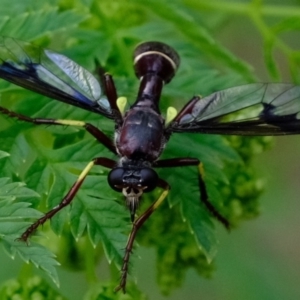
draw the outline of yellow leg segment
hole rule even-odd
[[[91,169],[95,164],[95,162],[93,161],[89,162],[88,164],[80,174],[77,181],[80,181],[84,179],[87,175]]]
[[[158,208],[167,196],[169,192],[169,189],[166,190],[165,189],[158,199],[150,208],[154,209],[153,210],[153,211]]]
[[[83,127],[87,124],[86,123],[82,121],[72,120],[55,119],[54,122],[56,124],[71,126],[76,126]]]

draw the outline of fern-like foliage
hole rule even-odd
[[[51,277],[54,282],[58,285],[59,281],[55,267],[59,264],[55,259],[53,253],[46,248],[37,243],[33,243],[29,246],[18,239],[26,227],[30,225],[29,219],[39,218],[42,214],[38,211],[30,207],[30,202],[22,202],[25,200],[40,197],[37,193],[25,187],[25,184],[18,182],[10,182],[10,178],[0,178],[0,240],[9,255],[13,258],[18,255],[27,263],[32,263],[36,266],[42,269]],[[1,151],[0,154],[0,158],[4,158],[7,154]]]
[[[69,0],[48,2],[24,0],[16,5],[11,1],[0,0],[0,34],[34,42],[42,46],[59,50],[91,71],[95,68],[95,58],[99,61],[104,70],[114,75],[119,95],[126,95],[131,103],[135,100],[138,84],[132,69],[132,51],[137,43],[147,40],[157,40],[170,44],[178,51],[182,59],[178,73],[172,82],[164,88],[161,104],[162,114],[170,104],[180,109],[194,94],[206,95],[214,91],[255,80],[255,76],[250,66],[236,57],[216,41],[211,33],[227,20],[230,4],[217,5],[214,1],[191,1],[176,0],[166,3],[158,0],[144,1],[115,1]],[[83,130],[74,128],[34,126],[0,115],[0,145],[10,156],[0,161],[1,176],[0,185],[0,233],[2,241],[13,257],[17,252],[21,257],[46,271],[54,281],[58,282],[53,256],[46,247],[31,242],[29,247],[14,240],[30,222],[42,215],[32,207],[46,211],[58,204],[73,184],[83,168],[95,157],[115,157]],[[197,186],[197,169],[191,167],[160,171],[158,175],[170,183],[171,189],[167,202],[151,218],[138,236],[138,241],[143,245],[154,247],[157,251],[158,279],[161,289],[166,294],[181,284],[188,268],[194,267],[200,275],[209,277],[213,269],[212,261],[217,251],[217,239],[213,220],[200,201],[200,195]],[[250,143],[241,138],[225,138],[218,136],[205,136],[189,134],[173,136],[161,158],[182,157],[197,157],[204,163],[205,179],[211,201],[233,225],[257,215],[259,210],[257,199],[261,191],[251,165],[251,159],[257,148],[264,149],[268,147],[268,138],[252,138]],[[109,188],[106,179],[108,170],[95,166],[70,206],[64,209],[51,220],[51,229],[64,240],[70,238],[66,231],[71,232],[77,241],[87,234],[91,244],[97,248],[93,254],[96,261],[102,253],[96,246],[100,243],[108,261],[120,266],[130,226],[129,215],[125,208],[120,195]],[[46,98],[1,81],[0,85],[1,105],[11,110],[33,117],[83,120],[94,124],[113,138],[113,124],[103,117]],[[280,32],[298,29],[297,25],[289,17],[270,27],[260,21],[269,7],[255,5],[251,6],[243,3],[238,6],[243,11],[249,10],[248,16],[264,29],[266,65],[273,79],[279,78],[275,60],[272,55],[272,49],[277,45],[285,51],[291,66],[291,74],[296,74],[299,53],[293,52],[278,42]],[[159,196],[161,191],[157,190],[144,199],[140,212]],[[216,10],[216,17],[212,25],[204,16],[203,8]],[[26,198],[26,202],[15,201],[12,197]],[[28,187],[20,186],[19,181],[25,181]],[[243,176],[248,179],[241,182],[239,178]],[[12,179],[13,183],[8,182],[7,176]],[[39,200],[33,190],[41,196]],[[69,254],[71,248],[63,250]],[[78,264],[75,258],[71,263]]]

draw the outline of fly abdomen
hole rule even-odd
[[[134,68],[136,76],[140,79],[144,76],[148,74],[154,74],[159,76],[167,84],[174,76],[178,67],[179,67],[180,60],[179,56],[175,50],[169,46],[163,43],[159,42],[146,42],[137,46],[134,53]]]

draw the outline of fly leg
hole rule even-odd
[[[49,219],[50,219],[57,213],[66,206],[69,205],[74,198],[85,179],[90,171],[94,165],[100,165],[108,168],[112,168],[115,166],[116,162],[112,160],[107,158],[100,157],[92,160],[85,168],[81,173],[78,178],[69,191],[58,205],[47,212],[44,216],[40,218],[36,221],[29,227],[25,230],[19,239],[26,242],[30,236],[39,226],[43,224]]]
[[[84,128],[87,131],[109,150],[115,154],[117,154],[113,141],[99,129],[93,125],[89,123],[86,123],[82,121],[70,120],[54,119],[32,118],[12,111],[0,106],[0,113],[19,120],[22,121],[38,125],[53,125],[72,126],[76,126]]]
[[[105,89],[105,94],[106,94],[112,110],[113,111],[115,123],[119,126],[121,125],[123,119],[119,108],[117,104],[117,100],[118,98],[115,86],[113,79],[111,75],[107,73],[105,73],[102,77],[103,81],[103,85]]]
[[[106,73],[102,66],[101,66],[99,61],[96,58],[95,63],[96,67],[94,71],[98,77],[99,81],[100,80],[105,91],[105,95],[107,96],[107,100],[109,101],[110,107],[113,113],[113,117],[115,122],[118,128],[120,126],[123,120],[122,115],[118,106],[117,103],[118,96],[117,93],[113,78],[110,74]]]
[[[203,163],[201,162],[196,158],[174,158],[172,159],[168,159],[156,161],[153,166],[154,167],[176,167],[193,166],[197,166],[198,174],[198,185],[199,187],[201,200],[208,210],[217,220],[223,224],[226,229],[230,229],[230,224],[228,220],[218,212],[218,211],[210,201],[209,202],[207,190],[205,185],[204,178],[205,174],[204,173]]]
[[[0,106],[0,113],[19,120],[22,121],[38,125],[52,125],[73,126],[82,127],[94,137],[109,150],[113,153],[117,154],[113,141],[99,129],[92,124],[81,121],[73,120],[69,120],[37,118],[32,118],[9,110],[5,108]],[[115,85],[111,75],[107,74],[103,74],[103,83],[110,106],[114,113],[114,119],[117,125],[122,124],[122,117],[120,112],[117,106],[117,95]]]
[[[168,194],[170,188],[169,184],[165,181],[159,178],[157,186],[162,188],[164,190],[158,199],[141,215],[134,221],[132,227],[125,250],[125,254],[123,258],[123,264],[121,270],[121,275],[120,284],[115,288],[115,292],[122,290],[124,294],[125,292],[126,294],[126,284],[128,272],[130,256],[132,252],[133,244],[137,233],[144,223],[158,207],[161,204]]]

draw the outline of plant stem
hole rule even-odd
[[[221,1],[204,1],[184,0],[184,3],[190,7],[200,10],[208,9],[213,10],[217,10],[228,13],[239,14],[249,14],[249,11],[252,4],[251,2],[247,3],[241,3]],[[300,17],[300,11],[299,7],[294,6],[276,5],[263,5],[261,8],[261,14],[265,16],[286,17]]]
[[[86,244],[85,250],[86,248],[85,257],[85,268],[87,280],[89,283],[93,283],[97,282],[97,277],[95,273],[95,250],[92,245],[88,237],[84,237],[85,239],[85,246]]]

